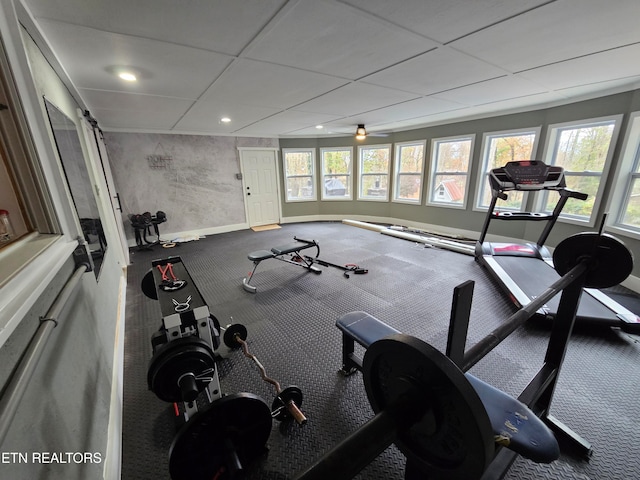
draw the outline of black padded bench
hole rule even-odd
[[[322,271],[313,265],[313,260],[304,256],[300,252],[306,249],[316,247],[316,258],[319,253],[319,244],[314,240],[305,240],[294,237],[295,243],[274,247],[269,250],[260,250],[252,252],[248,255],[248,259],[252,261],[254,265],[253,270],[243,280],[243,288],[250,293],[255,293],[258,288],[250,284],[250,282],[258,266],[263,260],[274,259],[304,268],[317,274],[323,273]]]
[[[560,452],[558,443],[553,433],[540,418],[524,404],[506,393],[488,384],[468,373],[464,373],[466,378],[475,390],[484,406],[490,420],[496,444],[504,446],[524,457],[539,463],[549,463],[559,458]],[[362,369],[362,359],[354,353],[355,342],[366,348],[378,340],[401,332],[365,312],[355,310],[338,318],[336,325],[342,332],[342,350],[343,360],[342,373],[348,375]]]

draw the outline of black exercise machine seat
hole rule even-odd
[[[309,248],[316,248],[316,258],[319,254],[319,244],[314,240],[305,240],[294,237],[295,243],[274,247],[269,250],[264,249],[255,251],[248,254],[248,259],[254,263],[254,268],[243,280],[243,288],[250,293],[255,293],[258,288],[250,284],[251,279],[255,273],[257,267],[261,262],[272,258],[278,260],[301,267],[318,274],[323,272],[313,265],[313,261],[307,259],[299,252]]]
[[[476,392],[485,408],[495,435],[496,443],[510,449],[522,456],[538,463],[551,463],[560,457],[560,450],[557,440],[552,432],[539,417],[524,404],[502,391],[488,384],[466,372],[465,376]],[[354,341],[366,348],[380,339],[401,332],[363,311],[354,311],[337,318],[336,325],[343,333],[343,371],[347,373],[362,369],[362,361],[354,353]]]
[[[487,268],[518,308],[525,306],[547,286],[560,278],[553,266],[550,251],[543,246],[569,198],[585,200],[587,195],[567,188],[563,168],[558,166],[549,166],[538,160],[509,162],[503,167],[491,170],[488,177],[492,193],[492,197],[481,233],[475,249],[476,260]],[[597,289],[585,289],[579,305],[576,321],[582,323],[617,326],[631,333],[640,333],[640,318]],[[541,191],[539,190],[557,191],[560,197],[552,213],[495,211],[497,199],[506,199],[508,191]],[[514,221],[547,221],[536,243],[498,243],[485,241],[489,225],[491,220]],[[559,301],[558,295],[538,311],[540,318],[555,318]]]

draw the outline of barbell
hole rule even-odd
[[[545,303],[565,289],[588,287],[604,288],[620,284],[631,272],[634,263],[631,253],[616,237],[600,233],[582,233],[563,240],[554,251],[553,260],[561,277],[525,307],[514,314],[502,325],[478,342],[465,353],[460,366],[430,345],[416,338],[401,334],[393,335],[373,343],[366,351],[363,362],[363,375],[367,397],[376,415],[296,476],[296,480],[347,480],[354,476],[394,442],[403,453],[412,470],[422,472],[431,480],[473,480],[481,477],[495,455],[493,433],[487,413],[479,397],[463,373],[469,369],[527,320]],[[556,317],[556,322],[568,322],[566,341],[573,325],[580,297],[579,293],[562,297],[560,310],[571,318]]]
[[[291,385],[283,389],[278,381],[267,376],[266,370],[257,357],[249,352],[246,340],[248,335],[246,327],[237,323],[228,325],[225,330],[223,337],[224,343],[231,349],[241,348],[245,356],[253,361],[259,370],[262,379],[266,382],[274,386],[276,394],[272,403],[272,415],[276,420],[283,421],[293,418],[299,426],[303,426],[308,420],[300,409],[303,399],[302,391],[299,387]]]

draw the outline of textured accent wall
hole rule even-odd
[[[105,132],[104,136],[115,181],[123,209],[123,220],[128,237],[133,238],[134,234],[128,219],[128,214],[141,214],[147,211],[154,214],[160,209],[167,214],[168,221],[160,227],[161,239],[170,240],[163,233],[187,232],[246,223],[242,181],[235,176],[240,172],[238,147],[250,147],[279,148],[278,139],[130,133]]]

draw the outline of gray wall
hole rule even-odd
[[[274,139],[126,133],[105,132],[104,136],[112,169],[123,209],[123,220],[129,240],[135,237],[128,218],[129,214],[155,213],[159,210],[166,212],[168,220],[159,227],[162,240],[170,240],[172,234],[205,230],[246,224],[242,181],[235,176],[240,172],[238,147],[278,148],[278,140]]]
[[[538,158],[541,158],[549,125],[553,124],[618,114],[625,114],[614,153],[613,163],[597,217],[597,225],[605,212],[606,198],[610,192],[616,166],[618,162],[630,112],[640,110],[640,89],[618,94],[546,109],[455,123],[394,133],[386,137],[369,137],[363,142],[356,142],[354,137],[305,139],[280,139],[281,148],[317,148],[316,158],[319,170],[320,147],[353,146],[355,156],[359,144],[384,144],[426,139],[428,151],[431,139],[466,134],[477,134],[471,168],[470,199],[475,198],[476,186],[474,181],[481,166],[481,146],[483,133],[521,128],[542,127],[538,145]],[[282,203],[283,217],[346,215],[385,217],[464,230],[480,231],[485,217],[485,213],[472,211],[472,201],[465,210],[421,205],[411,205],[389,202],[384,203],[354,200],[348,201]],[[492,222],[490,234],[535,241],[541,229],[541,225],[535,222]],[[568,236],[589,229],[581,226],[558,222],[548,241],[549,246],[554,246]],[[616,235],[628,245],[636,259],[640,259],[640,241],[630,237]],[[640,262],[636,262],[633,275],[640,276]],[[430,169],[430,158],[428,152],[425,173]],[[426,180],[423,185],[423,199],[426,198],[427,186]],[[357,176],[357,162],[354,161],[355,173]]]

